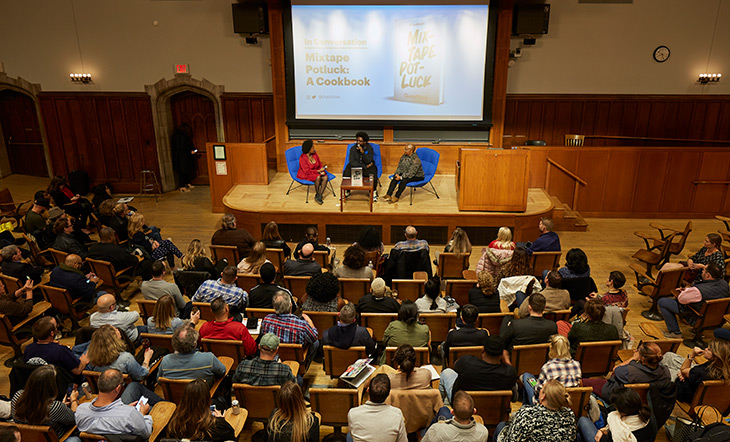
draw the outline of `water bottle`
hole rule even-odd
[[[326,246],[329,247],[331,246],[331,239],[332,238],[328,237],[326,239]]]
[[[373,262],[370,260],[368,264],[368,266],[372,271],[373,267]]]

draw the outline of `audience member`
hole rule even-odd
[[[86,246],[82,243],[73,235],[74,227],[70,219],[64,217],[57,220],[54,225],[54,232],[56,236],[53,246],[54,249],[71,254],[75,254],[85,258],[88,251]]]
[[[449,331],[443,344],[442,345],[443,357],[447,360],[449,356],[449,351],[451,347],[479,346],[483,345],[484,340],[490,333],[486,330],[477,328],[476,324],[478,317],[479,311],[475,305],[467,304],[460,308],[459,317],[461,320],[461,326],[457,320],[457,327]]]
[[[511,349],[514,345],[522,345],[544,343],[549,341],[550,336],[557,333],[557,326],[555,322],[545,319],[543,315],[546,302],[545,297],[539,293],[534,293],[528,299],[529,316],[523,319],[514,319],[506,317],[502,324],[499,335],[504,339],[506,347],[505,354],[509,362],[509,355],[506,351]]]
[[[282,249],[286,260],[291,256],[291,249],[279,233],[277,224],[273,221],[270,221],[264,228],[262,235],[262,241],[267,249]]]
[[[10,320],[11,324],[16,324],[27,318],[33,308],[33,281],[28,279],[22,287],[11,293],[7,293],[4,284],[0,284],[0,312]]]
[[[274,283],[276,276],[276,267],[271,263],[266,263],[261,266],[260,273],[261,283],[252,288],[249,294],[248,305],[249,308],[273,308],[273,295],[277,292],[281,291],[285,292],[291,296],[291,292],[285,288]]]
[[[396,203],[406,188],[408,183],[425,179],[425,174],[420,159],[418,155],[414,155],[416,151],[416,147],[412,144],[407,144],[404,149],[404,153],[399,160],[397,167],[383,200],[392,203]]]
[[[216,356],[209,352],[202,352],[197,349],[199,338],[198,332],[188,323],[176,329],[172,338],[172,346],[175,352],[164,356],[159,366],[158,377],[163,377],[171,379],[203,379],[211,385],[215,379],[226,375],[227,369]]]
[[[340,284],[338,278],[331,272],[327,272],[312,276],[308,282],[306,288],[306,296],[303,297],[302,307],[302,311],[337,312],[346,303],[339,295]]]
[[[306,229],[305,238],[297,244],[293,253],[294,259],[299,258],[301,251],[305,244],[310,243],[315,251],[326,251],[328,255],[332,252],[329,247],[318,243],[318,230],[316,226],[311,226]]]
[[[430,331],[428,325],[419,323],[418,320],[419,313],[415,303],[409,300],[405,300],[399,308],[397,320],[390,322],[384,332],[383,347],[397,347],[403,344],[409,344],[415,347],[425,347],[430,345]],[[382,364],[385,360],[385,353],[382,353],[380,361]]]
[[[147,326],[135,326],[135,324],[140,318],[138,311],[132,311],[126,312],[117,310],[117,302],[112,294],[104,294],[97,299],[97,312],[91,314],[90,319],[90,326],[99,328],[103,325],[107,324],[121,329],[129,338],[133,343],[137,341],[139,337],[139,333],[147,333]]]
[[[161,334],[173,334],[174,330],[183,324],[183,320],[177,316],[173,297],[169,295],[163,295],[156,302],[153,315],[147,318],[147,323],[148,333]],[[198,311],[193,317],[192,321],[196,323],[199,318],[200,312]]]
[[[707,380],[721,380],[730,384],[730,342],[723,339],[712,339],[705,349],[696,346],[685,358],[675,353],[669,352],[665,353],[662,358],[662,363],[668,367],[672,379],[676,379],[677,389],[677,401],[690,403],[701,382]],[[694,358],[701,356],[706,360],[701,364],[694,364]]]
[[[635,390],[625,387],[615,389],[611,397],[611,403],[615,410],[608,413],[605,426],[599,430],[591,419],[582,415],[578,421],[578,427],[581,437],[586,441],[610,442],[615,441],[655,442],[657,434],[657,422],[653,419],[651,410],[643,404],[640,396]]]
[[[211,309],[215,317],[214,321],[209,321],[202,325],[200,329],[200,338],[242,341],[242,344],[245,356],[250,356],[256,353],[256,344],[245,325],[240,322],[235,321],[233,317],[229,317],[230,309],[224,299],[219,297],[215,299],[211,302]]]
[[[369,399],[365,404],[350,409],[348,413],[348,424],[349,430],[348,441],[357,442],[408,442],[402,410],[384,403],[390,394],[390,380],[386,374],[381,373],[375,376],[368,387]]]
[[[517,378],[517,374],[514,367],[508,364],[504,354],[505,347],[504,340],[498,336],[487,336],[483,341],[483,350],[480,358],[470,355],[464,355],[457,360],[453,369],[447,368],[442,371],[439,387],[444,403],[449,403],[453,397],[453,393],[460,390],[469,391],[482,391],[515,390]]]
[[[89,362],[89,358],[86,354],[76,357],[71,349],[64,345],[59,344],[57,341],[58,332],[56,319],[49,316],[41,318],[33,324],[32,330],[34,342],[25,347],[23,358],[25,363],[31,365],[41,365],[50,364],[64,369],[75,375],[80,375]]]
[[[466,232],[457,226],[454,230],[449,241],[445,247],[443,253],[468,254],[470,255],[472,251],[472,245]],[[438,261],[439,251],[436,252],[436,257],[433,262],[437,266],[439,265]],[[468,262],[467,267],[468,269]]]
[[[503,279],[515,276],[519,276],[532,275],[533,273],[529,263],[529,256],[527,252],[524,248],[517,246],[513,253],[511,260],[503,265],[495,282],[498,286],[501,279]]]
[[[546,301],[545,312],[552,312],[571,308],[571,301],[570,294],[567,290],[561,289],[562,277],[558,271],[550,270],[544,278],[546,286],[540,293],[544,296]],[[518,318],[526,318],[529,314],[529,301],[522,293],[523,300],[520,304],[517,314]],[[518,293],[515,298],[519,299],[521,297]]]
[[[21,433],[17,426],[11,425],[0,427],[0,442],[21,442]],[[3,416],[3,418],[10,418],[11,414],[9,408],[10,407],[9,402],[2,402],[5,404],[3,407],[4,412],[7,408],[7,416]]]
[[[234,246],[238,248],[239,258],[244,258],[248,256],[254,244],[255,240],[247,230],[242,228],[238,230],[236,218],[233,214],[227,213],[221,218],[221,228],[214,233],[211,239],[211,244],[216,245],[221,245]]]
[[[55,241],[57,236],[55,232],[55,225],[58,220],[65,217],[65,212],[59,206],[54,206],[48,211],[49,217],[45,229],[40,231],[36,231],[34,235],[40,249],[43,250],[53,247]]]
[[[480,313],[498,313],[501,311],[500,298],[497,289],[497,283],[493,275],[487,271],[482,271],[477,273],[477,282],[476,286],[468,290],[469,303],[476,306]]]
[[[235,431],[225,419],[218,409],[211,411],[211,400],[208,386],[204,380],[196,379],[186,385],[181,398],[174,413],[167,426],[167,435],[177,440],[185,439],[192,440],[201,440],[217,442],[236,440]]]
[[[418,233],[415,227],[409,225],[405,229],[404,233],[406,240],[397,242],[394,246],[392,250],[415,251],[424,249],[429,250],[429,246],[427,241],[423,240],[417,239]]]
[[[128,269],[124,274],[128,276],[138,275],[144,280],[148,280],[152,277],[151,272],[152,261],[147,259],[139,260],[137,256],[116,244],[116,235],[113,229],[109,227],[103,227],[99,232],[100,242],[90,246],[87,257],[92,259],[106,261],[110,262],[114,268],[114,271],[119,272],[123,270]]]
[[[192,299],[193,302],[203,302],[209,303],[220,296],[229,306],[234,314],[241,313],[247,305],[248,295],[245,291],[236,285],[237,275],[237,270],[235,266],[229,265],[222,272],[219,279],[215,280],[207,280],[198,288]]]
[[[425,283],[425,294],[417,299],[415,303],[420,313],[445,313],[448,308],[448,304],[445,299],[440,296],[441,292],[441,280],[436,276],[434,276]]]
[[[188,248],[181,261],[182,268],[185,270],[194,271],[201,271],[208,272],[211,278],[215,275],[219,275],[223,270],[227,264],[227,260],[225,258],[219,261],[214,265],[210,259],[207,250],[199,239],[193,239]]]
[[[722,239],[720,235],[716,233],[711,233],[706,235],[703,243],[703,247],[696,253],[688,258],[686,265],[688,269],[684,279],[689,282],[697,282],[703,279],[702,270],[706,268],[709,263],[715,263],[721,270],[721,277],[725,275],[725,258],[722,250]]]
[[[538,227],[540,235],[535,241],[526,245],[526,251],[529,256],[534,252],[561,251],[559,236],[553,231],[554,224],[552,219],[543,217],[540,221]]]
[[[22,261],[23,260],[21,249],[15,245],[9,245],[2,248],[0,255],[2,262],[0,269],[4,275],[16,278],[20,284],[24,284],[29,278],[34,285],[40,284],[44,270],[42,267],[29,264]]]
[[[110,226],[110,221],[114,215],[113,211],[116,204],[113,199],[104,199],[99,205],[95,205],[97,208],[96,214],[99,221],[103,226]]]
[[[562,442],[576,440],[577,431],[575,415],[570,407],[571,400],[564,386],[558,380],[549,380],[540,392],[538,405],[525,405],[516,412],[507,423],[503,422],[498,425],[495,431],[495,442],[513,442],[524,441],[547,442]]]
[[[582,373],[580,363],[572,359],[570,352],[570,345],[568,340],[564,335],[556,334],[550,337],[550,349],[548,355],[550,359],[543,365],[537,380],[531,373],[523,373],[522,380],[525,390],[523,402],[528,405],[536,405],[537,401],[536,396],[547,381],[554,379],[558,380],[567,388],[577,387],[581,386]]]
[[[129,217],[133,213],[125,203],[117,203],[112,210],[113,216],[109,220],[109,227],[115,230],[115,232],[119,241],[124,241],[129,239],[128,227]]]
[[[52,180],[47,190],[49,195],[53,198],[56,206],[62,207],[65,211],[76,219],[77,229],[85,229],[87,224],[88,218],[93,209],[92,204],[85,198],[76,193],[70,188],[68,180],[62,176],[55,176]]]
[[[622,288],[626,281],[625,275],[619,271],[612,271],[609,275],[608,281],[606,282],[607,292],[601,295],[595,293],[591,293],[590,297],[598,297],[605,306],[616,306],[624,309],[628,307],[628,296],[626,291]]]
[[[283,385],[286,381],[294,381],[296,379],[289,365],[281,363],[277,357],[280,340],[274,333],[265,333],[261,338],[259,344],[259,356],[249,359],[245,359],[240,362],[233,375],[233,383],[243,383],[255,386]]]
[[[12,417],[14,422],[22,424],[50,426],[59,439],[70,429],[75,426],[75,419],[74,414],[79,404],[79,392],[75,389],[65,397],[63,402],[57,400],[58,392],[56,373],[56,369],[52,364],[36,368],[29,376],[24,389],[19,390],[12,398]]]
[[[398,370],[387,373],[390,380],[392,390],[405,389],[403,390],[431,388],[431,371],[425,368],[416,367],[416,359],[417,357],[415,349],[409,344],[403,344],[398,346],[393,356],[392,361],[393,367]]]
[[[563,279],[563,280],[590,277],[590,268],[586,254],[580,248],[573,248],[568,251],[566,255],[566,262],[565,267],[561,267],[558,271]]]
[[[89,402],[84,403],[78,406],[75,417],[79,431],[105,435],[109,434],[138,436],[145,439],[151,435],[154,420],[148,415],[150,408],[150,404],[141,404],[138,411],[135,407],[138,403],[124,404],[120,396],[125,384],[121,371],[114,369],[109,369],[101,374],[98,381],[98,397]]]
[[[382,242],[381,237],[380,231],[376,228],[372,226],[367,226],[361,231],[358,239],[356,243],[362,247],[367,252],[376,252],[374,251],[384,252],[384,246]]]
[[[158,300],[163,296],[168,295],[172,297],[175,302],[176,310],[181,311],[185,310],[186,302],[177,284],[171,283],[164,280],[165,274],[165,267],[162,261],[156,259],[151,266],[151,271],[152,279],[142,282],[140,286],[140,290],[146,300]]]
[[[400,307],[400,305],[397,300],[392,297],[392,293],[383,279],[378,277],[374,279],[371,285],[371,292],[365,295],[359,299],[357,307],[358,313],[397,313]]]
[[[261,266],[265,263],[270,262],[266,257],[266,247],[263,242],[256,242],[248,256],[240,261],[237,267],[239,273],[250,274],[255,274],[259,273]]]
[[[321,273],[321,268],[320,264],[314,261],[314,246],[308,243],[303,246],[298,255],[299,257],[295,259],[287,260],[283,266],[283,274],[290,276],[312,276]],[[297,256],[296,251],[294,256]]]
[[[374,279],[373,270],[366,261],[365,249],[357,244],[353,244],[345,250],[342,264],[335,269],[334,274],[340,278],[355,278],[368,279],[371,281]],[[377,263],[370,263],[374,265]]]
[[[146,227],[144,215],[136,211],[130,218],[127,227],[128,231],[129,241],[132,245],[141,247],[155,260],[166,260],[171,269],[175,267],[175,257],[182,258],[183,254],[174,244],[170,239],[160,240],[162,239],[155,239],[153,235],[149,235],[144,232]]]
[[[515,244],[512,240],[512,231],[507,227],[500,227],[497,238],[490,243],[487,248],[482,248],[482,255],[476,267],[477,273],[484,271],[488,272],[493,276],[498,276],[502,266],[511,260],[515,248]]]
[[[620,338],[617,329],[613,325],[604,323],[603,318],[606,311],[605,305],[599,299],[590,299],[585,305],[585,312],[590,319],[585,322],[577,322],[571,328],[568,336],[571,346],[571,355],[575,355],[578,345],[582,342],[619,340]]]
[[[51,271],[50,276],[50,285],[56,287],[66,289],[69,293],[72,299],[81,299],[86,302],[93,302],[96,297],[102,295],[107,292],[96,290],[99,279],[96,275],[92,273],[84,274],[82,270],[83,264],[82,258],[78,255],[74,254],[70,254],[66,256],[64,263],[60,264]],[[124,304],[129,305],[125,300]]]
[[[307,365],[318,351],[319,347],[318,332],[311,319],[306,314],[302,314],[301,318],[292,314],[292,304],[290,294],[283,292],[277,292],[274,296],[273,301],[273,305],[275,313],[267,315],[262,321],[260,325],[260,334],[272,333],[285,343],[301,344],[305,346],[309,345]]]
[[[459,391],[454,394],[453,407],[453,414],[446,407],[442,408],[444,415],[448,420],[442,421],[439,419],[438,423],[431,425],[427,430],[422,438],[422,442],[451,442],[455,441],[464,442],[482,442],[488,440],[488,429],[482,424],[476,422],[472,416],[478,411],[474,408],[474,401],[469,394],[463,391]],[[442,410],[438,413],[442,416]]]
[[[34,235],[38,232],[45,230],[47,225],[46,218],[42,217],[44,212],[51,209],[50,199],[42,197],[35,200],[30,210],[26,214],[24,220],[24,228],[26,232]]]
[[[290,381],[283,384],[277,395],[277,407],[272,411],[266,426],[267,442],[319,442],[319,419],[313,412],[309,412],[300,386]]]
[[[345,349],[358,346],[364,346],[369,357],[375,357],[376,347],[375,342],[368,332],[367,328],[360,326],[356,323],[357,317],[357,311],[353,304],[348,303],[341,308],[338,314],[338,324],[328,329],[323,332],[322,344],[334,346],[338,348]]]
[[[140,366],[133,355],[126,351],[126,346],[118,329],[111,325],[103,325],[93,333],[92,338],[88,346],[87,354],[89,359],[89,365],[88,369],[99,372],[103,372],[110,368],[118,370],[123,374],[128,374],[134,381],[142,381],[149,375],[149,367],[154,351],[152,348],[147,348],[144,352],[143,362]]]

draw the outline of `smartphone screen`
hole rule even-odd
[[[141,396],[137,403],[138,404],[134,407],[138,410],[136,411],[140,411],[142,405],[147,404],[148,400],[148,398],[144,396]]]

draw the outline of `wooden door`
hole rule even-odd
[[[218,142],[214,104],[212,100],[198,93],[187,91],[173,96],[170,101],[173,123],[173,130],[183,123],[187,123],[192,128],[194,145],[199,150],[196,159],[196,176],[191,182],[196,185],[209,185],[206,151],[206,142]]]
[[[47,177],[48,175],[41,133],[34,102],[32,98],[24,94],[10,90],[2,90],[0,94],[0,125],[7,150],[12,173]]]

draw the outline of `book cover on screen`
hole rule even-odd
[[[433,17],[415,18],[395,21],[394,43],[395,49],[395,77],[394,100],[433,105],[441,105],[444,101],[444,56],[443,52],[447,49],[438,43],[441,41],[437,20]]]

